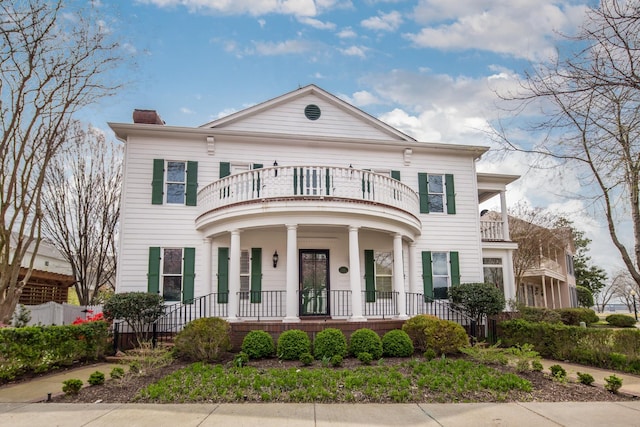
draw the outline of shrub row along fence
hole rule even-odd
[[[635,328],[627,329],[590,328],[542,322],[530,322],[520,319],[501,322],[498,326],[498,335],[503,346],[508,347],[527,343],[533,345],[535,350],[543,357],[574,362],[576,363],[640,374],[640,330]]]
[[[97,360],[103,357],[108,347],[108,323],[99,321],[67,326],[31,326],[20,328],[0,328],[0,383],[8,381],[26,373],[41,373],[58,366],[68,366],[77,361],[92,360]]]

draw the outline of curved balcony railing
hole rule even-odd
[[[257,169],[228,176],[206,186],[198,192],[198,206],[205,212],[239,203],[269,199],[322,197],[342,198],[384,204],[418,215],[419,211],[419,201],[417,193],[401,182],[388,176],[354,168],[311,166],[283,166]]]

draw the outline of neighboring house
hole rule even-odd
[[[526,256],[525,266],[518,288],[518,301],[532,307],[558,308],[577,307],[576,281],[573,263],[573,258],[575,250],[571,228],[562,228],[550,229],[535,225],[514,217],[510,217],[509,221],[513,230],[529,230],[525,233],[534,242],[533,249],[537,252]],[[532,247],[528,243],[521,242],[521,247]]]
[[[433,301],[445,303],[448,288],[464,282],[482,282],[486,276],[493,278],[509,300],[515,298],[511,252],[517,247],[509,238],[504,190],[517,176],[476,173],[476,162],[489,148],[481,146],[419,142],[312,84],[258,105],[195,128],[166,126],[154,110],[135,110],[133,124],[109,123],[118,138],[125,142],[125,161],[116,292],[143,291],[158,292],[169,302],[206,306],[209,314],[236,320],[270,319],[289,323],[317,317],[358,321],[381,318],[404,318],[433,311]],[[478,204],[500,194],[502,216],[490,224],[481,222]]]
[[[62,254],[57,250],[53,244],[48,241],[43,239],[40,243],[34,262],[32,271],[28,282],[22,290],[19,300],[19,304],[28,305],[38,305],[48,302],[67,303],[69,288],[74,284],[74,278],[72,274],[71,267]],[[24,257],[18,280],[22,280],[28,270],[27,267],[31,259],[33,252],[34,244],[32,244]],[[12,233],[12,238],[15,243],[16,235]]]

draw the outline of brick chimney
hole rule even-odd
[[[137,124],[147,124],[164,125],[165,123],[157,112],[156,110],[149,110],[135,109],[133,113],[133,122]]]

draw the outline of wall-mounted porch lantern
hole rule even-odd
[[[277,250],[276,250],[273,255],[272,259],[273,263],[273,268],[276,268],[279,258],[279,254],[278,256]]]

